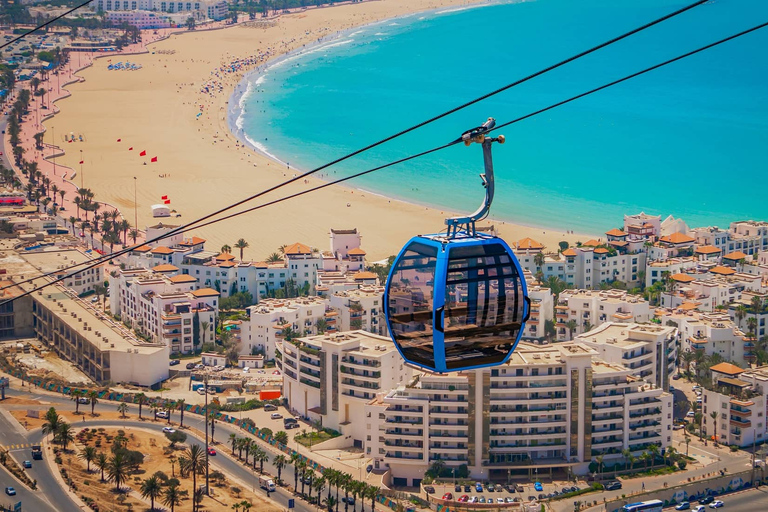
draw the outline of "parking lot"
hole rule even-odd
[[[426,485],[422,487],[425,493],[428,488],[434,488],[435,493],[428,493],[431,498],[438,500],[442,498],[451,501],[485,504],[491,503],[502,504],[509,504],[515,502],[522,502],[541,501],[565,493],[586,488],[587,484],[583,482],[574,483],[570,482],[539,482],[539,486],[534,482],[503,484],[491,484],[486,482],[482,482],[482,491],[477,486],[478,482],[471,482],[461,481],[461,483],[452,484]]]

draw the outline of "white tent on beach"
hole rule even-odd
[[[168,205],[162,204],[157,204],[152,206],[152,214],[154,218],[161,217],[170,217],[170,209]]]

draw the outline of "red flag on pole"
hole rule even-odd
[[[170,200],[166,200],[165,199],[164,204],[170,204],[171,202]]]
[[[158,157],[154,156],[156,157],[152,157],[151,160],[152,164],[153,163],[158,161]]]
[[[146,156],[146,151],[142,151],[140,154],[140,156]]]
[[[167,195],[163,195],[162,198],[163,200],[167,200],[168,198],[168,196]]]
[[[129,151],[132,151],[133,149],[133,147],[129,147]]]
[[[80,164],[84,164],[84,161],[82,160],[78,163]]]

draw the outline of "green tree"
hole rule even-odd
[[[151,502],[150,510],[153,511],[155,510],[154,504],[155,500],[161,496],[162,490],[162,486],[160,482],[156,476],[152,476],[149,478],[144,480],[141,485],[140,490],[141,494],[143,498],[149,498]]]
[[[98,394],[95,390],[91,390],[87,392],[86,397],[89,399],[91,407],[92,415],[93,417],[94,413],[95,406],[98,402]]]
[[[68,444],[74,441],[74,436],[72,427],[69,423],[62,421],[59,425],[57,430],[54,436],[54,440],[58,442],[62,447],[66,451]]]
[[[263,467],[265,462],[269,460],[269,456],[262,448],[257,448],[254,454],[254,466],[258,462],[260,467],[259,470],[262,475],[264,471]]]
[[[179,489],[177,484],[175,482],[167,486],[163,494],[163,504],[170,507],[171,512],[174,512],[176,506],[181,504],[182,493]]]
[[[139,418],[141,421],[142,417],[142,407],[143,405],[146,401],[146,395],[143,393],[138,393],[134,398],[137,403],[138,403],[139,407]]]
[[[206,466],[206,456],[204,448],[199,445],[192,445],[185,451],[184,456],[179,459],[180,469],[184,475],[190,474],[192,475],[193,483],[193,489],[196,493],[198,489],[196,479],[198,474],[204,473]],[[193,503],[193,512],[197,511],[197,505]]]
[[[283,468],[287,465],[287,459],[283,454],[279,454],[274,457],[273,461],[273,465],[274,465],[277,471],[277,481],[279,485],[281,481],[281,476]]]
[[[124,483],[128,476],[129,466],[128,460],[122,451],[119,451],[111,456],[106,467],[108,476],[110,481],[114,482],[115,486],[115,490],[119,492],[122,484]]]
[[[122,419],[126,417],[126,413],[128,409],[128,405],[127,404],[123,402],[118,405],[117,410],[121,415]]]
[[[75,389],[70,393],[71,399],[75,401],[76,405],[76,409],[75,414],[79,414],[79,410],[80,400],[78,400],[86,394],[81,390],[77,389]]]
[[[234,247],[240,250],[240,260],[242,263],[243,259],[243,250],[249,247],[249,243],[242,238],[235,243]]]
[[[198,311],[195,311],[192,321],[192,337],[193,345],[195,349],[200,345],[201,339],[200,333],[201,329],[200,320],[200,316]]]
[[[570,335],[570,339],[572,340],[574,335],[574,333],[577,327],[577,323],[574,319],[570,319],[566,324],[566,328],[568,329]]]
[[[277,431],[279,432],[275,433],[274,438],[278,443],[284,444],[284,445],[288,443],[289,436],[288,435],[285,431]]]
[[[716,447],[718,445],[717,426],[717,420],[719,416],[719,412],[718,411],[714,411],[710,413],[710,416],[713,420],[713,439]]]
[[[97,457],[97,452],[95,447],[90,446],[86,446],[78,455],[79,459],[86,461],[87,465],[87,472],[90,472],[90,466],[91,462],[95,461]]]

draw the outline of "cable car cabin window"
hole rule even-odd
[[[524,301],[521,278],[514,263],[502,244],[489,244],[488,245],[451,248],[448,257],[445,300],[445,342],[446,366],[448,370],[470,366],[501,363],[514,348],[523,319]]]
[[[405,358],[417,364],[434,366],[433,331],[433,300],[437,249],[414,241],[402,255],[392,273],[389,285],[389,310],[392,333],[400,347]]]

